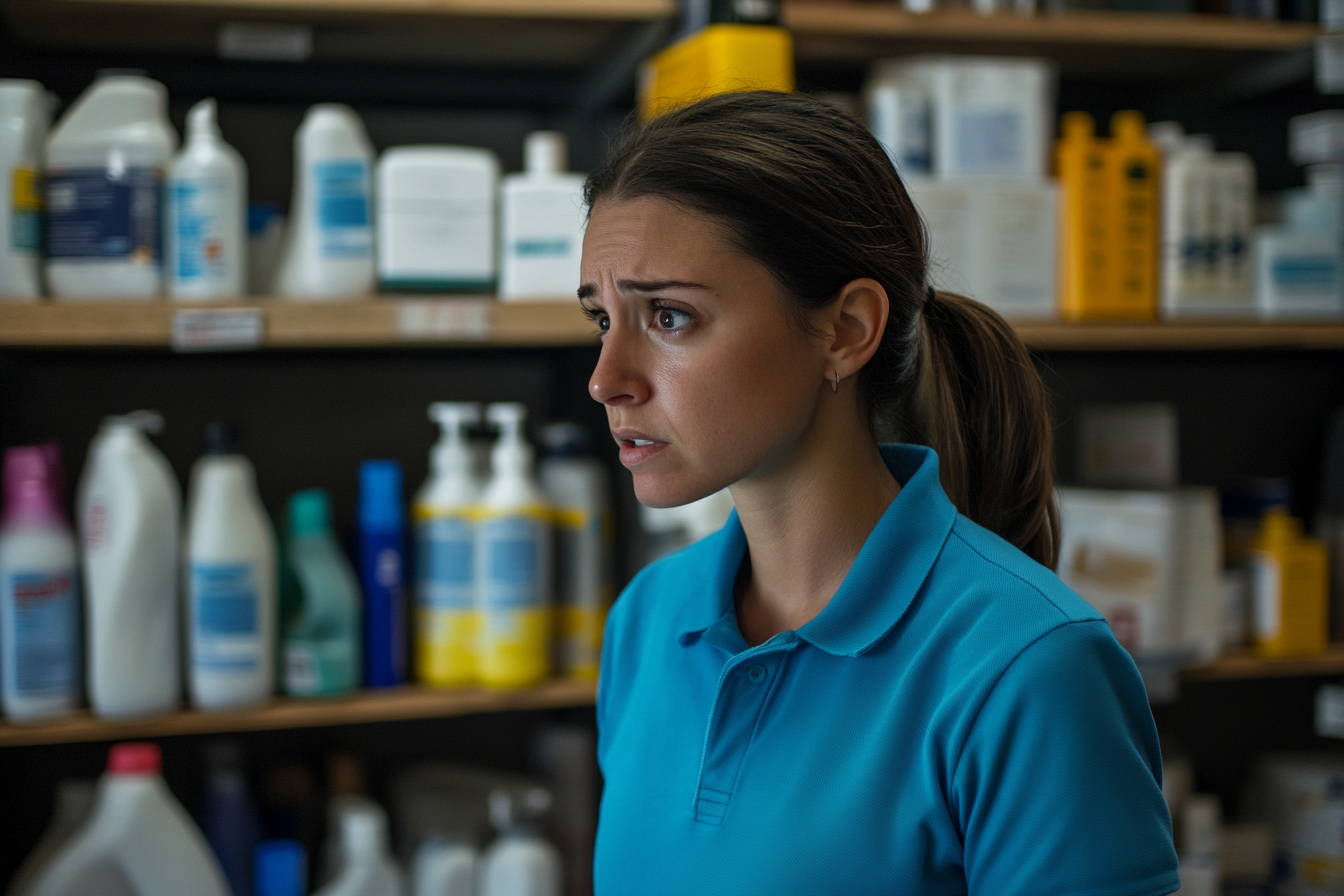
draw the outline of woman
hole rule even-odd
[[[852,116],[800,95],[749,93],[708,98],[630,133],[585,186],[590,211],[579,296],[603,336],[590,394],[603,404],[640,501],[651,506],[676,506],[730,486],[737,509],[721,532],[640,572],[613,608],[608,624],[598,701],[599,759],[606,779],[594,870],[598,894],[1089,894],[1165,894],[1178,886],[1155,731],[1138,671],[1098,615],[1053,575],[1059,528],[1052,500],[1051,430],[1042,386],[1023,346],[1001,318],[975,302],[928,288],[927,241],[918,213],[880,146]]]

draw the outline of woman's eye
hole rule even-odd
[[[603,333],[609,332],[611,324],[610,317],[604,313],[600,313],[596,318],[598,329]]]
[[[655,316],[655,323],[659,329],[668,330],[674,330],[690,322],[692,319],[688,313],[668,308],[656,309]]]

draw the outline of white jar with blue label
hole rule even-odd
[[[375,270],[372,189],[373,149],[358,114],[342,104],[320,104],[310,108],[295,137],[295,175],[287,241],[277,275],[276,293],[284,297],[310,299],[349,298],[365,296],[373,290]]]
[[[167,92],[163,85],[141,75],[113,71],[104,73],[80,96],[53,130],[46,148],[47,184],[47,282],[53,297],[64,299],[90,299],[158,296],[162,281],[162,208],[165,176],[177,144],[177,136],[166,116]]]
[[[277,551],[272,528],[259,497],[252,464],[239,453],[233,428],[218,423],[207,426],[205,453],[194,466],[189,490],[186,560],[190,695],[194,706],[208,711],[253,706],[267,700],[274,690],[277,611]]]

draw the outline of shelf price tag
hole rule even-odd
[[[477,299],[449,299],[445,300],[398,300],[397,326],[399,335],[406,340],[476,341],[489,339],[492,331],[492,301]]]
[[[175,311],[172,322],[172,349],[181,352],[231,351],[255,349],[261,347],[264,331],[263,313],[259,308],[230,308],[226,309],[200,309]]]

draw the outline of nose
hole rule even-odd
[[[648,399],[650,391],[647,380],[642,370],[637,334],[625,332],[627,328],[613,319],[611,328],[604,337],[599,358],[589,381],[589,394],[594,400],[611,407],[642,403]]]

